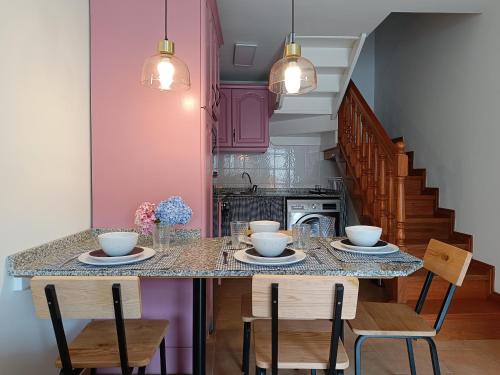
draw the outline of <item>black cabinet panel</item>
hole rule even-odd
[[[284,197],[265,197],[259,196],[257,197],[227,197],[222,200],[222,236],[226,236],[230,235],[230,221],[244,221],[267,220],[277,221],[281,223],[280,229],[285,229]],[[214,220],[214,236],[218,236],[218,220]],[[214,213],[217,212],[217,201],[215,201]]]

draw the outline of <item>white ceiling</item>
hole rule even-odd
[[[291,0],[217,0],[221,19],[224,38],[224,45],[221,50],[221,79],[229,81],[265,81],[272,63],[282,54],[282,46],[286,35],[290,32]],[[297,35],[356,36],[362,33],[370,33],[392,12],[465,13],[479,13],[483,8],[485,0],[296,0],[296,17],[295,30]],[[233,67],[233,52],[235,42],[252,42],[258,45],[254,67]]]

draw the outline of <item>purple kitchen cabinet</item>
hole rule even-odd
[[[225,148],[232,148],[232,137],[231,114],[231,89],[222,88],[220,91],[220,95],[218,127],[218,145],[220,149]]]
[[[251,86],[253,87],[232,85],[222,89],[219,125],[219,147],[221,151],[265,152],[269,145],[269,100],[267,87]],[[227,138],[229,133],[229,141]]]

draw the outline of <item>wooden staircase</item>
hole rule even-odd
[[[339,142],[335,149],[325,153],[325,158],[335,159],[344,178],[361,223],[383,227],[384,238],[412,254],[422,258],[429,240],[435,238],[473,252],[473,236],[455,231],[455,211],[439,207],[439,189],[426,186],[426,170],[413,168],[414,152],[405,152],[404,138],[390,139],[386,132],[352,81],[351,80],[339,111]],[[500,339],[500,298],[493,292],[494,276],[494,267],[480,261],[473,259],[462,287],[458,289],[439,338],[459,339]],[[414,306],[425,278],[426,271],[422,269],[409,277],[384,281],[387,298]],[[433,323],[447,288],[446,281],[435,278],[430,290],[422,315]]]

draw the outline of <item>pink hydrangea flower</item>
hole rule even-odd
[[[139,228],[142,234],[147,235],[152,234],[155,223],[156,218],[155,213],[155,204],[148,202],[143,202],[136,211],[135,216],[135,223]]]

